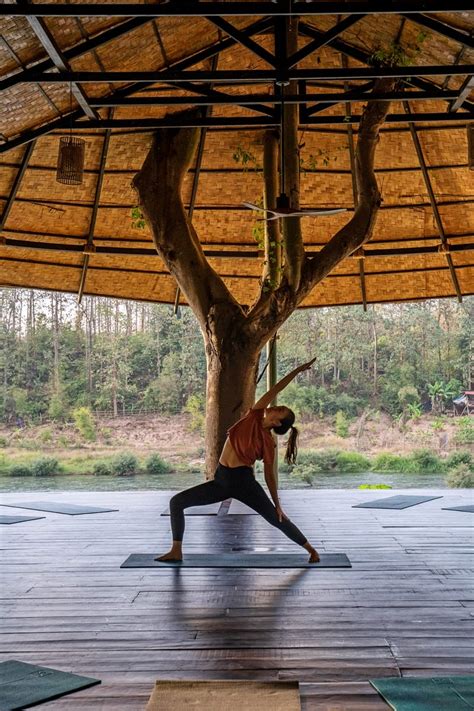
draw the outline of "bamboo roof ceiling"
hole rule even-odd
[[[154,127],[182,124],[181,111],[197,104],[203,108],[195,122],[202,127],[203,150],[185,184],[185,204],[193,207],[193,222],[208,258],[242,305],[251,303],[258,293],[264,256],[254,237],[257,214],[242,206],[243,201],[256,202],[262,194],[262,138],[266,127],[279,124],[279,87],[283,79],[298,79],[298,90],[292,100],[300,102],[301,206],[305,208],[344,207],[350,212],[302,219],[305,248],[314,255],[348,219],[354,206],[351,155],[365,94],[384,70],[373,67],[373,52],[402,45],[411,65],[400,67],[401,86],[395,93],[376,154],[376,171],[383,198],[372,239],[356,254],[343,261],[305,300],[304,306],[386,302],[474,294],[474,173],[468,166],[467,125],[474,120],[474,15],[467,2],[452,3],[424,2],[385,2],[383,15],[374,2],[293,2],[292,11],[300,16],[299,41],[300,55],[285,63],[279,33],[289,2],[176,2],[163,3],[40,3],[0,5],[0,231],[0,284],[173,303],[177,286],[155,251],[148,229],[134,226],[131,212],[138,199],[130,183],[146,157]],[[59,139],[72,127],[87,142],[83,185],[69,186],[55,182]]]

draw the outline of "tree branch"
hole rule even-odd
[[[355,166],[357,193],[357,206],[353,216],[346,225],[333,236],[316,257],[312,258],[305,257],[301,282],[297,297],[297,303],[301,303],[305,296],[338,264],[370,239],[381,202],[381,198],[374,172],[375,151],[379,138],[379,132],[389,110],[390,102],[373,102],[365,106],[359,128],[357,145],[355,155]],[[374,86],[373,93],[393,90],[397,83],[394,78],[379,79]]]
[[[210,266],[204,254],[196,232],[185,211],[181,193],[184,180],[196,150],[200,129],[192,128],[162,129],[155,133],[149,152],[141,169],[132,181],[132,185],[137,191],[141,208],[152,233],[154,243],[158,253],[175,279],[202,326],[208,328],[207,317],[216,304],[224,302],[233,309],[235,316],[244,316],[244,311],[229,291],[221,278]]]

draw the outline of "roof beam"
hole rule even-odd
[[[138,96],[118,98],[114,96],[106,97],[89,98],[90,105],[96,107],[115,106],[168,106],[193,105],[197,106],[218,105],[229,105],[252,106],[264,103],[275,105],[281,103],[281,97],[273,94],[228,94],[221,92],[206,92],[206,96]],[[440,91],[434,88],[430,91],[398,91],[374,93],[367,93],[368,89],[373,86],[373,81],[364,89],[332,93],[307,93],[292,95],[285,95],[285,103],[305,104],[317,100],[319,104],[308,110],[307,115],[314,113],[321,103],[325,109],[329,105],[349,101],[371,101],[436,100],[455,101],[459,96],[459,90]],[[204,87],[192,84],[192,91],[204,93]]]
[[[164,3],[154,4],[122,3],[36,3],[30,6],[0,5],[0,14],[15,17],[24,16],[43,17],[107,17],[116,16],[139,17],[171,17],[240,16],[271,16],[312,15],[379,14],[464,12],[472,10],[472,3],[468,0],[423,0],[387,0],[383,5],[377,0],[355,0],[331,2],[321,2],[317,0],[296,0],[291,4],[286,0],[273,0],[273,2],[240,2],[236,0],[229,0],[225,2],[200,2],[196,0],[189,0],[185,3],[175,0]]]
[[[474,48],[474,37],[464,30],[457,29],[435,18],[419,13],[410,13],[412,14],[403,13],[403,17],[410,20],[439,34],[460,43],[469,48]]]
[[[121,23],[113,28],[104,31],[92,38],[82,42],[71,48],[63,50],[63,56],[66,61],[71,61],[92,51],[120,37],[149,22],[149,18],[135,18]],[[0,80],[0,91],[27,80],[30,73],[41,71],[47,71],[55,66],[51,59],[46,59],[37,63],[32,67],[23,70]]]
[[[308,56],[329,43],[343,32],[365,17],[365,14],[359,15],[351,15],[340,22],[326,32],[319,38],[315,39],[307,45],[292,55],[288,57],[287,64],[287,68],[290,69]]]
[[[27,19],[32,29],[57,69],[62,72],[68,72],[70,68],[62,52],[48,28],[43,20],[39,18],[29,16]],[[74,95],[77,102],[85,114],[90,118],[98,118],[98,113],[89,105],[87,96],[81,87],[75,81],[71,80],[71,90]]]
[[[466,100],[472,90],[474,90],[474,75],[469,76],[471,77],[467,77],[462,86],[458,96],[454,102],[450,106],[449,110],[454,112],[458,110]]]
[[[154,130],[162,128],[206,127],[211,128],[226,128],[263,127],[279,126],[279,122],[277,117],[264,116],[238,117],[208,117],[171,114],[162,118],[105,119],[73,122],[74,129],[131,129]],[[437,113],[420,113],[412,114],[411,121],[436,123],[457,122],[464,124],[474,120],[474,112],[452,113],[441,112]],[[301,123],[308,126],[319,125],[339,125],[358,124],[361,119],[361,115],[344,116],[324,115],[313,117],[304,118]],[[385,123],[407,123],[408,119],[405,114],[388,114]]]
[[[266,83],[278,81],[280,77],[277,70],[195,70],[183,71],[175,69],[166,69],[155,71],[109,71],[105,72],[65,71],[60,74],[41,73],[33,73],[27,83],[67,83],[71,82],[90,83],[112,83],[116,82],[153,83],[160,82],[178,84],[185,81],[212,82],[237,84],[256,83]],[[474,74],[474,64],[462,65],[425,65],[405,67],[380,67],[309,69],[289,69],[288,80],[324,81],[329,80],[353,80],[389,77],[402,78],[455,75],[460,76]]]
[[[6,237],[5,246],[15,248],[23,248],[36,250],[58,251],[81,254],[85,251],[83,245],[54,242],[44,242]],[[421,245],[417,247],[408,247],[377,249],[371,249],[363,248],[364,258],[377,257],[386,257],[407,256],[415,254],[440,254],[440,246],[425,246]],[[124,255],[132,257],[139,256],[160,258],[153,246],[147,247],[125,247],[97,246],[95,254],[104,255]],[[240,258],[261,259],[264,255],[263,250],[249,248],[236,250],[215,250],[203,249],[204,256],[214,258]],[[459,252],[474,251],[474,243],[449,245],[449,252]],[[317,250],[309,248],[306,253],[310,256],[317,256],[322,248]],[[234,274],[234,278],[242,278],[243,275]],[[358,260],[358,255],[351,255],[348,259],[356,257]],[[115,271],[115,267],[110,267],[110,271]],[[370,276],[370,272],[366,272],[366,276]],[[255,275],[255,278],[260,278],[260,275]],[[75,267],[81,268],[80,264]],[[460,268],[466,265],[459,265]]]
[[[429,197],[435,220],[440,237],[442,248],[446,251],[446,255],[451,277],[459,302],[462,302],[462,294],[457,276],[452,258],[449,252],[450,246],[448,242],[432,186],[422,147],[413,122],[410,119],[409,126],[412,139],[419,161],[424,181]],[[411,118],[411,110],[408,101],[403,103],[406,114]]]
[[[26,170],[36,143],[33,140],[27,147],[23,156],[9,195],[4,206],[0,219],[0,234],[4,228],[14,202]]]
[[[38,129],[31,129],[24,132],[15,138],[8,141],[0,145],[0,154],[6,151],[29,142],[34,139],[47,134],[55,130],[69,126],[71,118],[74,119],[82,115],[79,110],[67,116],[48,122]],[[183,70],[200,63],[214,56],[225,49],[235,45],[236,41],[231,38],[227,38],[201,50],[186,58],[178,61],[172,66],[175,70]],[[249,35],[258,33],[267,29],[271,26],[273,22],[271,18],[264,18],[250,24],[245,30]],[[114,97],[123,97],[128,96],[141,89],[145,88],[148,84],[132,84],[132,86],[116,91]],[[5,88],[4,83],[0,82],[0,89]],[[150,82],[151,85],[155,82]]]
[[[342,53],[351,58],[366,64],[370,64],[370,54],[345,42],[337,37],[328,44],[337,51]],[[304,35],[313,38],[321,37],[323,33],[310,25],[301,21],[299,22],[299,32]],[[421,89],[431,90],[435,85],[425,80],[419,75],[409,77],[406,81],[411,85],[416,86]],[[468,105],[470,110],[474,110],[474,103],[469,102],[465,102],[465,106]],[[447,72],[445,76],[451,76],[451,72]]]
[[[213,16],[215,17],[205,17],[207,19],[237,42],[265,61],[272,67],[276,67],[276,60],[275,56],[262,47],[248,36],[246,33],[236,28],[226,20],[221,17]]]

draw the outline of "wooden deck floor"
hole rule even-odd
[[[169,540],[169,519],[159,516],[170,496],[165,492],[1,494],[2,503],[45,499],[119,508],[119,512],[74,517],[47,513],[45,519],[0,528],[2,617],[0,661],[11,658],[101,678],[101,685],[47,704],[41,708],[130,711],[144,708],[155,679],[186,678],[300,680],[303,711],[380,711],[388,709],[366,680],[386,676],[418,676],[474,673],[474,574],[472,514],[440,510],[444,507],[473,501],[468,491],[442,490],[443,498],[401,511],[354,509],[350,505],[382,496],[387,492],[302,490],[281,492],[286,511],[323,552],[347,552],[354,568],[346,570],[186,570],[120,569],[120,565],[131,552],[162,552]],[[187,526],[187,551],[229,551],[237,547],[299,550],[257,516],[188,517]],[[1,513],[27,513],[4,508]]]

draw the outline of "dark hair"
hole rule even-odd
[[[273,431],[277,434],[282,435],[291,430],[286,446],[286,450],[284,460],[287,464],[295,464],[297,455],[298,447],[297,445],[299,433],[298,429],[293,426],[295,419],[295,413],[287,407],[288,412],[287,416],[281,420],[280,425],[272,427]]]

